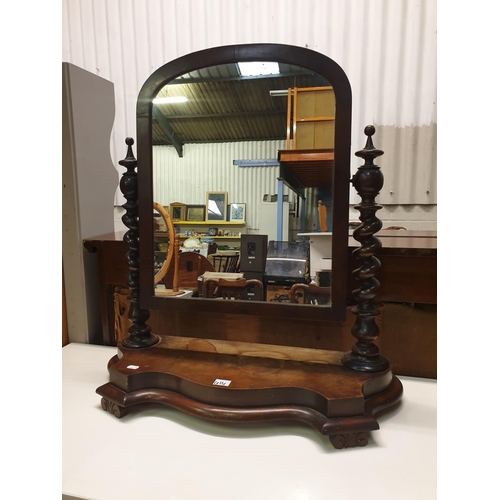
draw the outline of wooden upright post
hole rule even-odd
[[[373,160],[385,152],[375,148],[371,140],[376,128],[370,125],[365,128],[364,132],[367,137],[367,141],[364,149],[354,153],[365,160],[365,164],[359,167],[351,182],[361,198],[361,203],[354,207],[360,211],[360,218],[362,225],[353,231],[353,238],[362,244],[352,254],[361,261],[361,266],[353,271],[354,276],[360,283],[359,288],[353,291],[358,303],[351,311],[357,316],[351,331],[353,335],[357,340],[351,351],[344,356],[342,363],[347,367],[357,371],[368,372],[380,372],[390,367],[387,359],[379,355],[378,347],[372,342],[379,336],[379,329],[374,318],[380,313],[374,304],[374,298],[380,283],[374,276],[380,265],[380,261],[375,257],[375,253],[381,248],[381,241],[373,235],[382,228],[382,222],[376,216],[376,211],[383,207],[375,203],[375,199],[383,186],[383,175],[378,166],[374,164]]]
[[[140,348],[152,346],[159,341],[159,337],[153,334],[150,327],[146,323],[150,315],[149,311],[140,308],[139,301],[139,257],[138,196],[137,175],[136,171],[137,163],[132,151],[133,139],[128,137],[125,141],[128,147],[126,158],[118,162],[127,169],[120,181],[120,188],[127,201],[122,207],[127,211],[121,219],[128,229],[124,237],[129,246],[129,250],[126,255],[126,260],[129,266],[129,270],[127,278],[128,286],[131,291],[128,297],[131,303],[128,316],[133,325],[128,329],[129,336],[122,341],[122,345],[129,348]]]

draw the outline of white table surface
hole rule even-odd
[[[100,398],[94,390],[108,381],[107,362],[116,352],[116,348],[82,344],[70,344],[63,348],[62,428],[62,486],[63,498],[139,500],[302,500],[361,499],[430,500],[437,497],[436,380],[400,377],[404,387],[403,400],[396,410],[379,417],[380,430],[374,431],[367,447],[335,450],[327,438],[308,426],[292,423],[226,425],[200,420],[167,407],[151,408],[119,419],[101,409]]]

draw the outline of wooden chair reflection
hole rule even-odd
[[[209,259],[212,263],[216,272],[225,272],[230,273],[238,272],[239,266],[239,253],[231,254],[216,254],[218,253],[209,255]]]
[[[317,305],[329,305],[330,303],[331,287],[322,287],[311,284],[296,284],[292,286],[290,293],[290,303],[299,303]]]
[[[226,280],[222,278],[217,279],[210,279],[204,280],[202,290],[202,297],[207,298],[220,298],[228,300],[244,300],[263,301],[263,283],[259,280],[253,279],[247,280],[243,278],[235,280]]]

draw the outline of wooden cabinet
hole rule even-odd
[[[125,256],[128,251],[128,246],[123,240],[125,231],[105,234],[101,236],[83,241],[84,248],[90,252],[97,254],[98,274],[99,299],[101,318],[102,335],[101,340],[104,345],[115,345],[115,334],[114,295],[116,287],[128,287],[127,279],[128,267]]]
[[[380,283],[380,288],[377,292],[377,300],[388,302],[405,302],[410,303],[437,304],[437,233],[433,231],[403,231],[383,230],[376,234],[383,245],[376,257],[381,261],[381,267],[376,276]],[[309,237],[310,243],[310,271],[313,278],[319,271],[329,271],[331,267],[331,247],[332,233],[317,233],[299,233],[299,236]],[[356,268],[359,264],[350,251],[349,266],[351,270]],[[360,245],[353,237],[351,229],[349,239],[349,247],[353,249]],[[348,289],[352,290],[358,286],[354,278],[350,273],[350,281]]]

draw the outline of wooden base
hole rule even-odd
[[[118,354],[109,361],[110,382],[95,390],[102,398],[102,408],[120,418],[133,407],[138,409],[144,404],[159,403],[201,418],[217,421],[240,422],[294,420],[308,424],[329,438],[335,448],[366,446],[369,432],[380,428],[373,415],[396,404],[402,397],[402,385],[389,369],[378,374],[354,372],[341,364],[342,352],[236,342],[162,336],[159,343],[149,348],[129,349],[119,345]]]

